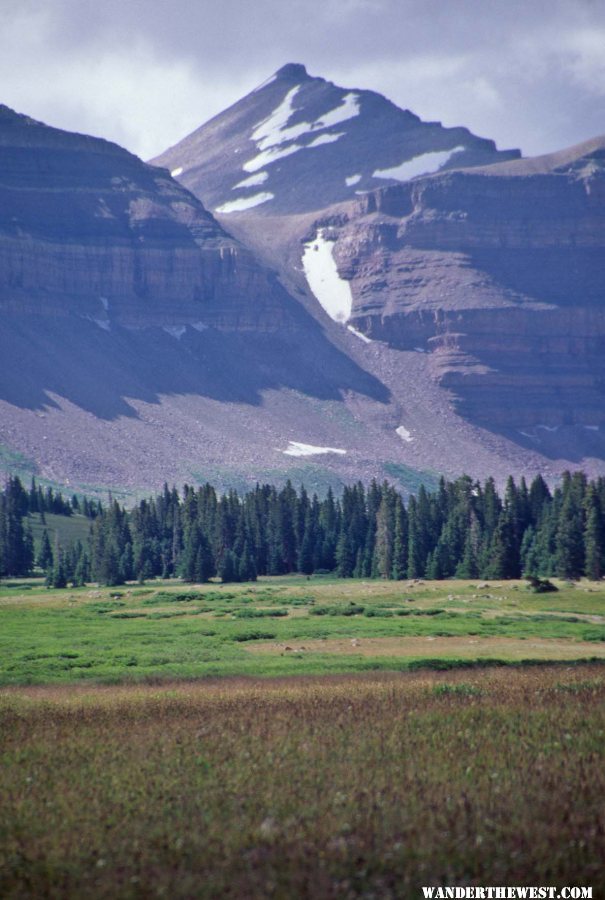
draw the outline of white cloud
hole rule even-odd
[[[154,156],[236,100],[250,88],[247,77],[226,81],[222,87],[212,78],[212,91],[189,60],[162,58],[148,41],[140,37],[127,48],[103,47],[91,57],[90,52],[74,48],[67,56],[57,52],[52,43],[53,22],[48,13],[26,11],[14,17],[0,32],[0,82],[3,86],[2,101],[15,109],[56,127],[93,134],[115,141],[146,159]]]
[[[593,94],[600,96],[605,95],[605,28],[592,30],[582,29],[570,33],[562,38],[560,44],[556,48],[559,61],[569,72],[572,78],[584,89]]]
[[[520,146],[529,153],[546,152],[603,132],[602,105],[594,101],[605,96],[605,3],[595,0],[550,0],[546,14],[543,0],[515,0],[486,4],[484,0],[326,0],[318,5],[305,0],[257,0],[253,5],[237,0],[173,0],[168,16],[166,0],[108,0],[95,4],[74,0],[21,0],[4,4],[0,42],[1,101],[50,124],[106,136],[147,158],[163,150],[265,80],[275,69],[289,61],[305,63],[311,73],[327,77],[346,88],[371,88],[426,119],[442,121],[446,126],[465,125],[478,134],[495,138],[499,146]]]

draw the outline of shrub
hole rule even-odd
[[[538,593],[555,592],[559,589],[547,579],[541,579],[535,576],[527,576],[528,585],[528,589],[534,593]]]
[[[239,642],[243,642],[253,640],[270,640],[275,638],[276,634],[271,632],[255,631],[250,631],[237,634],[232,637],[232,640]]]
[[[336,605],[332,606],[320,606],[310,610],[310,614],[312,615],[343,616],[349,616],[360,615],[364,613],[365,608],[361,606],[352,603],[347,606],[340,606]]]
[[[232,614],[237,618],[252,618],[275,617],[286,617],[288,614],[288,609],[243,609],[237,610]]]

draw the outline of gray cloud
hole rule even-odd
[[[605,5],[598,0],[512,0],[272,0],[223,0],[219,3],[206,0],[50,0],[7,0],[0,37],[0,82],[3,88],[2,102],[56,126],[107,136],[144,157],[155,155],[253,88],[286,61],[304,62],[310,72],[346,86],[373,88],[426,119],[438,119],[449,125],[465,124],[478,134],[494,138],[500,146],[520,146],[528,155],[557,149],[605,131]]]

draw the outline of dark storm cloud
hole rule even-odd
[[[348,86],[374,88],[425,118],[439,119],[448,125],[465,124],[477,133],[495,138],[500,146],[521,146],[526,154],[547,151],[605,132],[605,3],[588,0],[392,0],[220,0],[105,0],[101,3],[84,0],[23,0],[9,4],[0,33],[0,75],[4,90],[2,101],[59,126],[106,135],[147,157],[161,150],[251,89],[286,61],[305,62],[309,71]]]

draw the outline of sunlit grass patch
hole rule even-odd
[[[524,583],[359,581],[288,576],[239,585],[186,585],[175,579],[107,588],[89,585],[81,589],[47,590],[38,578],[0,584],[0,684],[88,680],[109,681],[172,677],[213,677],[219,675],[267,675],[364,670],[370,667],[399,669],[422,660],[497,659],[514,662],[533,659],[581,659],[605,655],[605,616],[593,612],[598,607],[605,612],[605,584],[567,586],[560,582],[558,594],[536,595],[526,592]],[[68,666],[57,662],[63,652],[77,653],[84,664]],[[274,642],[278,650],[263,649],[266,642]],[[135,658],[137,665],[126,665],[122,660]],[[549,609],[554,596],[558,609]],[[362,647],[351,648],[353,639]]]

